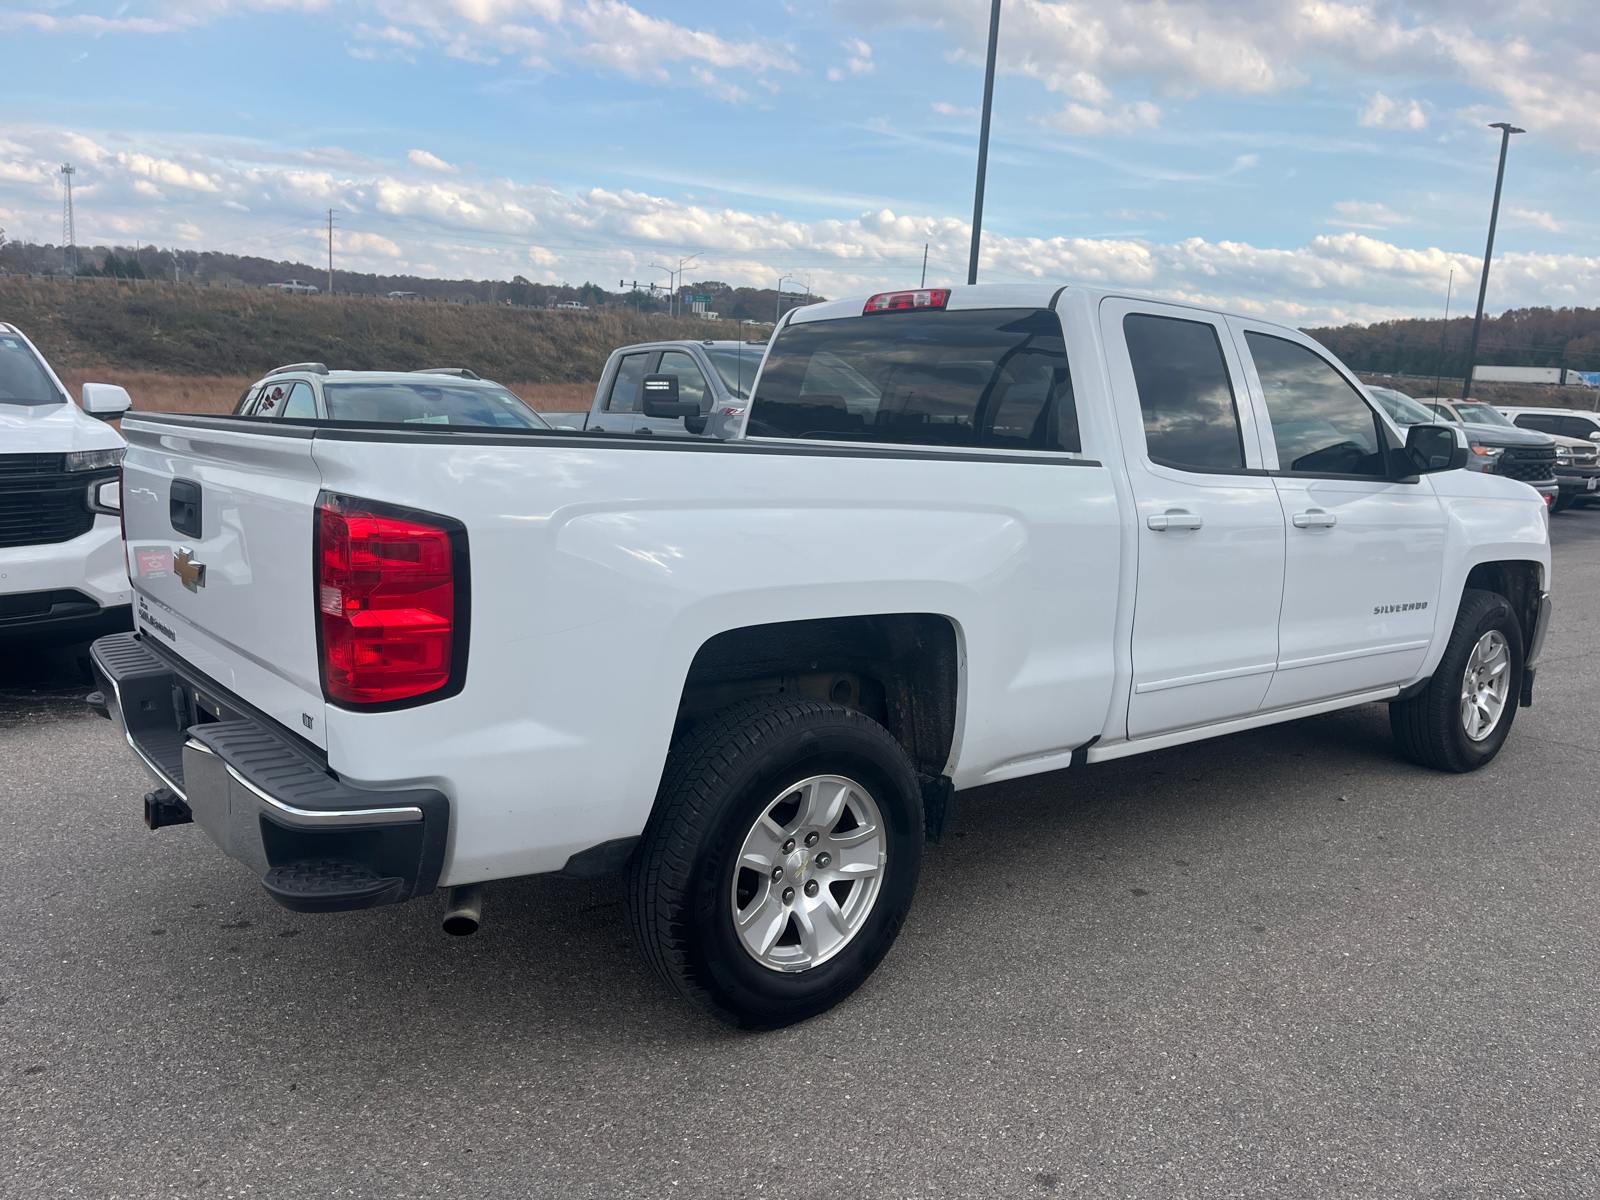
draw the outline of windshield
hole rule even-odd
[[[546,429],[551,427],[514,394],[498,386],[467,385],[427,382],[372,381],[324,383],[323,390],[329,419],[368,422],[433,424],[457,426],[485,426],[520,429]]]
[[[1456,402],[1455,408],[1464,422],[1506,427],[1510,427],[1514,424],[1496,409],[1486,403],[1473,401]]]
[[[55,386],[36,357],[21,339],[0,335],[0,404],[33,406],[64,403],[67,399]]]
[[[738,348],[712,348],[707,351],[709,358],[729,391],[739,398],[747,400],[765,349],[764,344]]]
[[[1410,397],[1392,389],[1369,386],[1368,390],[1372,397],[1397,424],[1405,425],[1434,423],[1436,418],[1428,409]]]
[[[936,445],[1079,451],[1081,447],[1071,379],[1059,319],[1050,310],[1002,309],[965,311],[914,311],[809,322],[784,328],[771,347],[747,430],[752,436],[814,438]]]

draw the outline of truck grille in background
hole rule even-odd
[[[95,515],[86,507],[86,490],[91,480],[106,477],[104,473],[65,473],[62,454],[0,454],[0,548],[66,542],[92,529]]]
[[[1498,461],[1497,473],[1509,478],[1532,483],[1549,482],[1555,477],[1556,454],[1554,446],[1529,448],[1507,448]]]

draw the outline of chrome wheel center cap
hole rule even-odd
[[[785,859],[785,870],[788,877],[792,880],[798,881],[802,879],[806,870],[810,864],[811,858],[809,850],[802,848],[798,848]]]

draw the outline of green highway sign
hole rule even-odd
[[[692,301],[698,303],[708,303],[712,301],[712,296],[707,294],[696,294],[692,296]]]

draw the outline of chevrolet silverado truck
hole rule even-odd
[[[540,414],[554,426],[592,432],[623,432],[644,435],[729,437],[742,425],[744,412],[766,347],[765,340],[677,341],[639,343],[617,349],[609,356],[588,412],[548,412]],[[670,396],[654,394],[644,383],[648,376],[660,384],[667,378],[675,379]]]
[[[22,641],[38,644],[84,642],[105,633],[130,629],[132,596],[125,568],[119,519],[118,469],[125,442],[110,424],[132,406],[130,396],[119,386],[88,382],[82,386],[80,408],[44,357],[19,328],[0,321],[0,652]]]
[[[783,1026],[838,1004],[877,967],[907,917],[923,856],[964,788],[1098,763],[1360,704],[1386,702],[1400,752],[1434,769],[1468,772],[1493,760],[1532,690],[1550,610],[1548,522],[1541,497],[1519,481],[1471,471],[1459,426],[1421,423],[1402,436],[1340,363],[1302,333],[1251,317],[1097,288],[993,285],[882,294],[791,311],[767,348],[747,413],[723,438],[147,414],[127,418],[123,492],[137,631],[94,644],[104,706],[159,785],[145,800],[151,827],[191,820],[291,910],[331,911],[402,902],[446,888],[445,930],[476,928],[484,882],[547,872],[579,877],[626,870],[635,941],[666,982],[710,1014],[746,1029]]]

